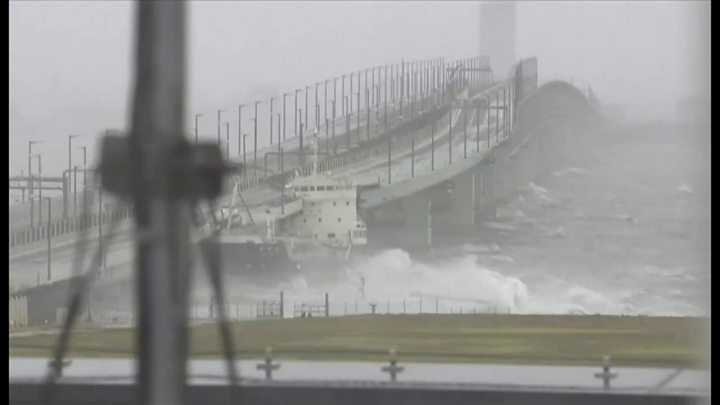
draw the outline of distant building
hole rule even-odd
[[[480,3],[480,54],[489,56],[494,78],[499,79],[507,77],[509,69],[516,60],[515,48],[516,42],[516,5],[515,1],[496,1],[488,2],[484,1]]]

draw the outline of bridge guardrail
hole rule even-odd
[[[49,229],[47,224],[39,225],[33,228],[28,227],[24,229],[9,231],[9,249],[15,248],[46,240],[49,232],[51,238],[68,234],[84,228],[92,228],[97,227],[99,223],[108,224],[113,220],[122,220],[129,219],[132,215],[131,208],[124,208],[102,213],[102,219],[99,214],[88,214],[85,219],[80,217],[72,219],[62,219],[50,224]],[[318,171],[323,172],[330,171],[337,168],[355,164],[370,157],[370,149],[361,147],[345,151],[318,162]],[[242,179],[239,183],[239,192],[255,189],[268,182],[271,177],[257,177],[253,176]],[[302,175],[310,175],[312,171],[312,163],[306,163],[300,167],[287,170],[279,176],[295,170],[299,170]],[[401,129],[404,125],[393,127],[376,135],[373,139],[381,139]],[[451,92],[446,103],[440,107],[439,112],[445,111],[453,98],[455,92]],[[418,100],[418,105],[438,95],[428,94],[425,98]],[[222,198],[228,198],[232,193],[232,188],[228,187]],[[348,134],[340,135],[349,135],[358,131],[357,127]]]

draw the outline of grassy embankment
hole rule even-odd
[[[237,322],[233,324],[236,347],[240,358],[261,358],[265,347],[272,345],[274,356],[281,359],[346,360],[386,360],[388,348],[397,348],[401,361],[548,364],[599,365],[601,355],[610,354],[614,365],[660,367],[691,367],[709,354],[698,338],[706,334],[707,319],[698,318],[522,315],[375,315],[304,319],[292,319]],[[74,332],[69,357],[128,357],[133,355],[133,329],[87,331]],[[193,358],[219,358],[222,353],[216,325],[201,325],[193,328],[191,350]],[[48,356],[57,335],[15,336],[11,341],[11,356]]]

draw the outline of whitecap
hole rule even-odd
[[[682,183],[677,189],[677,191],[690,194],[695,193],[695,191],[686,183]]]
[[[582,168],[574,167],[569,167],[567,168],[563,168],[552,173],[556,177],[563,177],[569,174],[586,174],[587,170]]]

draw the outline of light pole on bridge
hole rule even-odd
[[[199,133],[199,118],[203,116],[202,112],[198,114],[195,114],[195,141],[196,145],[198,143]]]
[[[34,229],[34,197],[33,195],[34,183],[32,179],[32,167],[31,163],[32,157],[32,145],[39,143],[41,142],[37,140],[28,141],[28,195],[30,203],[30,225],[31,229]]]
[[[245,153],[244,140],[242,133],[242,108],[246,105],[244,104],[239,104],[238,107],[238,156],[240,156],[241,150],[241,145],[242,143],[243,163],[244,164],[246,164],[244,154]],[[243,169],[243,173],[247,172]]]

